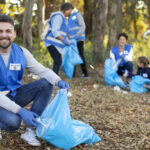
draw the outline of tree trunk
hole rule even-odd
[[[117,35],[122,32],[122,15],[123,17],[122,12],[122,0],[117,0]]]
[[[109,34],[107,47],[107,51],[110,51],[111,47],[114,47],[112,46],[116,45],[117,39],[117,35],[121,32],[122,28],[121,25],[122,27],[121,23],[122,25],[121,21],[122,23],[121,19],[122,17],[121,13],[122,15],[122,9],[121,0],[111,0],[110,2],[109,0],[108,9],[108,15],[107,20],[109,31],[108,30]]]
[[[92,20],[93,8],[92,10],[93,6],[93,0],[88,1],[90,0],[84,0],[84,16],[86,27],[86,35],[89,37],[92,33]]]
[[[93,11],[94,9],[93,22],[93,44],[94,52],[93,50],[94,54],[94,61],[99,62],[103,62],[104,60],[104,37],[105,33],[106,21],[108,9],[108,0],[95,0],[94,2],[94,6]]]
[[[149,29],[150,27],[150,0],[145,0],[146,6],[147,4],[148,17]]]
[[[26,0],[25,9],[23,20],[22,28],[23,36],[23,45],[28,49],[31,51],[33,50],[32,35],[32,10],[34,2],[34,0]]]
[[[133,0],[131,1],[132,3],[131,7],[132,13],[133,14],[131,14],[134,26],[134,37],[137,41],[138,29],[137,31],[136,18],[137,18],[136,15],[137,17],[136,10],[136,4],[137,2]]]
[[[39,44],[40,44],[41,39],[41,35],[43,27],[44,15],[44,0],[38,0],[37,4],[38,2],[38,12],[37,10],[38,18],[37,22],[38,28],[38,36]],[[41,45],[39,45],[39,46],[40,46]]]

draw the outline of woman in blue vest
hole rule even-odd
[[[32,128],[37,127],[39,123],[38,123],[37,119],[42,113],[46,107],[51,97],[54,85],[58,86],[59,88],[63,88],[69,90],[69,84],[61,80],[59,76],[50,69],[46,68],[36,61],[32,54],[28,50],[24,48],[19,46],[13,42],[16,37],[16,33],[14,29],[14,22],[10,16],[4,15],[0,15],[0,139],[2,141],[1,130],[12,131],[19,129],[22,120],[28,125],[27,132],[21,135],[21,138],[31,145],[36,146],[40,146],[40,142],[36,138],[35,134]],[[25,69],[36,75],[41,79],[28,84],[22,85],[22,80]],[[32,102],[31,110],[26,110],[24,107]]]
[[[116,62],[120,62],[118,68],[118,74],[125,77],[129,77],[128,74],[132,74],[133,70],[133,65],[132,61],[133,53],[133,46],[129,44],[127,44],[128,36],[124,33],[120,33],[118,36],[118,45],[113,47],[114,48],[111,48],[110,54],[110,58],[111,58]]]
[[[68,38],[67,36],[68,30],[67,22],[66,17],[69,17],[71,14],[73,7],[70,3],[63,3],[61,7],[61,11],[55,12],[51,14],[49,21],[49,26],[45,40],[45,45],[47,48],[50,54],[53,59],[54,62],[53,67],[53,71],[57,74],[59,73],[59,69],[62,63],[61,53],[62,54],[64,54],[65,50],[64,47],[70,45],[71,43]]]
[[[75,39],[77,40],[77,44],[79,52],[80,55],[83,61],[83,64],[81,64],[81,67],[83,74],[82,78],[83,77],[88,77],[87,67],[86,66],[86,62],[84,56],[84,48],[85,32],[85,27],[86,29],[85,23],[83,17],[80,12],[76,9],[75,8],[72,12],[72,14],[70,18],[68,20],[69,31],[68,29],[69,37],[69,39]],[[74,70],[74,74],[75,76],[75,72]]]

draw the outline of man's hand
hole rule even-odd
[[[37,114],[31,111],[29,111],[23,108],[20,108],[17,114],[21,117],[28,126],[37,127],[39,124],[37,120],[35,119],[39,117]]]
[[[69,90],[69,83],[67,82],[65,82],[61,80],[59,80],[57,84],[57,86],[61,89],[67,89],[67,93]]]

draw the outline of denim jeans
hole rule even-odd
[[[133,72],[134,66],[133,68],[133,63],[131,61],[127,61],[123,66],[119,66],[118,69],[117,73],[122,76],[124,73],[126,69],[129,73],[130,74],[134,73]]]
[[[39,115],[41,115],[44,110],[46,107],[51,97],[51,96],[53,89],[53,85],[49,83],[46,79],[40,79],[40,80],[24,85],[19,88],[15,97],[13,97],[9,95],[7,95],[11,100],[22,107],[26,106],[27,105],[31,102],[33,102],[31,106],[31,110]],[[21,118],[16,114],[5,109],[1,107],[0,108],[0,128],[3,130],[11,131],[16,130],[20,127],[21,122]]]

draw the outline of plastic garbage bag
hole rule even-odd
[[[80,56],[79,57],[78,47],[77,49],[77,44],[76,40],[71,40],[72,44],[70,46],[66,46],[65,49],[65,54],[62,61],[62,68],[66,75],[69,79],[73,79],[72,78],[74,72],[74,69],[75,65],[82,64],[83,62]]]
[[[100,137],[95,133],[92,127],[80,121],[72,119],[71,116],[68,102],[66,90],[62,89],[57,93],[57,94],[50,104],[48,106],[41,116],[40,119],[40,125],[37,127],[36,132],[37,136],[45,140],[59,148],[64,149],[70,149],[82,143],[85,143],[89,145],[93,144],[95,142],[101,141]]]
[[[143,84],[147,83],[149,80],[150,82],[150,80],[141,76],[137,75],[138,76],[133,76],[131,81],[130,84],[130,91],[136,93],[144,93],[148,91],[144,86],[143,88]]]
[[[109,58],[107,59],[106,59],[104,67],[105,69],[105,82],[107,86],[115,86],[126,87],[125,83],[123,81],[119,75],[117,73],[118,67],[116,63],[110,58]]]

